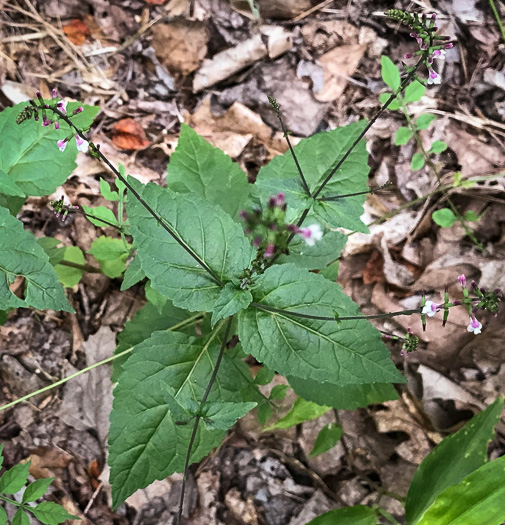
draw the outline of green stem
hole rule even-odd
[[[489,0],[489,3],[494,15],[504,42],[505,44],[505,29],[501,20],[501,18],[496,6],[494,2],[494,0]]]
[[[90,265],[86,264],[81,264],[70,261],[65,260],[61,260],[57,264],[81,270],[84,272],[93,273],[102,273],[100,269]]]
[[[178,516],[176,524],[181,525],[184,502],[186,484],[189,471],[189,464],[191,455],[199,424],[201,417],[197,416],[195,420],[189,443],[185,461],[184,472],[179,503]],[[222,340],[219,353],[210,379],[205,392],[200,403],[200,407],[206,402],[216,378],[225,350],[233,318],[232,316],[228,318],[224,336]],[[215,331],[216,336],[221,328],[223,323],[221,323]]]
[[[75,373],[38,390],[22,397],[16,400],[6,404],[0,407],[0,412],[10,408],[33,397],[53,389],[97,367],[108,363],[131,352],[135,347],[131,347],[118,354],[112,356],[99,362],[93,364]],[[178,329],[191,324],[203,316],[199,313],[173,326],[166,330],[168,332],[178,330]]]
[[[7,502],[19,507],[21,506],[21,503],[20,503],[16,501],[6,497],[2,495],[0,495],[0,500]]]
[[[308,314],[282,309],[253,302],[250,305],[258,309],[274,313],[285,314],[295,317],[318,320],[329,321],[335,321],[337,322],[350,320],[373,319],[382,319],[405,315],[411,315],[416,313],[421,314],[421,308],[413,309],[408,309],[399,311],[380,314],[353,316],[339,316],[337,319],[335,316],[331,317]]]
[[[126,187],[130,192],[165,230],[201,267],[205,269],[210,276],[221,288],[224,284],[210,267],[180,238],[157,212],[153,210],[150,206],[112,164],[101,152],[99,148],[93,145],[93,152],[98,158],[104,162],[115,175]],[[83,134],[81,130],[74,125],[68,116],[64,114],[56,108],[49,108],[62,119],[84,140],[89,141],[87,137]]]
[[[85,218],[89,220],[92,219],[103,223],[108,226],[112,227],[119,230],[122,234],[122,228],[116,224],[114,224],[106,220],[101,218],[85,212],[81,210],[76,212],[76,213],[80,213],[85,216]]]

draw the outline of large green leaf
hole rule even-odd
[[[341,385],[371,383],[406,382],[391,361],[387,347],[382,343],[380,334],[367,320],[326,321],[290,316],[289,314],[262,310],[254,307],[254,304],[318,316],[332,317],[335,311],[341,316],[360,315],[358,307],[349,297],[344,294],[338,284],[330,282],[322,276],[314,274],[290,264],[272,266],[258,278],[255,287],[251,289],[255,303],[245,311],[239,313],[239,333],[244,350],[272,369],[286,376],[294,376],[319,382],[329,381]]]
[[[484,465],[464,478],[459,484],[445,489],[428,509],[418,525],[501,525],[505,519],[505,455]]]
[[[286,429],[304,422],[313,420],[318,418],[330,410],[330,406],[322,406],[318,404],[299,397],[295,401],[293,405],[287,414],[273,424],[264,429],[264,431],[270,431],[276,429]]]
[[[237,216],[247,198],[249,191],[249,186],[246,174],[221,150],[212,146],[187,125],[182,124],[178,145],[171,157],[167,169],[167,187],[179,193],[195,192],[210,203],[216,204],[233,217]]]
[[[398,395],[393,385],[389,383],[378,383],[355,385],[347,385],[343,386],[334,384],[327,382],[320,382],[310,379],[303,379],[289,375],[288,380],[291,386],[296,393],[306,399],[321,404],[327,405],[339,409],[353,410],[361,407],[365,407],[373,403],[379,403],[390,400],[397,399]]]
[[[419,524],[424,514],[436,499],[439,494],[449,487],[458,484],[461,480],[484,464],[487,459],[487,446],[494,434],[493,430],[499,419],[503,405],[503,399],[499,398],[482,412],[477,415],[458,432],[446,438],[425,458],[416,472],[409,489],[406,502],[406,515],[408,525],[414,525]]]
[[[21,103],[0,113],[0,135],[2,139],[0,143],[0,171],[8,175],[17,188],[27,196],[42,196],[51,194],[63,183],[76,167],[75,159],[77,155],[77,151],[74,137],[69,143],[64,152],[60,152],[57,145],[57,141],[66,137],[71,133],[67,125],[60,120],[60,130],[55,130],[53,126],[43,127],[40,122],[32,120],[16,125],[16,117],[27,104]],[[84,106],[84,111],[71,119],[82,128],[86,128],[90,126],[100,107]],[[66,110],[70,113],[80,105],[77,103],[69,103]]]
[[[112,493],[114,508],[136,490],[144,487],[157,479],[163,479],[174,472],[183,470],[193,424],[177,425],[165,397],[168,392],[173,392],[176,399],[189,397],[200,403],[207,387],[219,353],[220,343],[217,338],[197,339],[176,332],[154,332],[151,337],[135,347],[131,356],[124,365],[115,390],[109,438]],[[224,355],[213,387],[208,398],[208,402],[238,402],[247,401],[237,394],[251,384],[251,377],[247,367],[234,350],[227,350]],[[191,455],[191,462],[198,461],[220,442],[224,434],[222,430],[208,430],[200,424]]]
[[[254,256],[255,251],[243,233],[242,228],[218,206],[207,203],[194,193],[188,194],[179,194],[151,183],[145,186],[130,176],[129,181],[145,200],[163,219],[166,226],[193,252],[207,265],[224,284],[239,276],[250,263]],[[128,212],[131,223],[132,231],[141,264],[154,289],[172,300],[175,305],[193,311],[212,311],[222,287],[210,275],[158,222],[136,199],[131,199],[128,205]]]
[[[366,121],[363,120],[328,132],[321,132],[307,139],[302,139],[294,148],[296,154],[312,194],[316,191],[332,169],[341,159],[366,126]],[[361,140],[318,197],[340,196],[368,190],[367,184],[369,168],[365,142]],[[342,227],[363,232],[369,231],[360,219],[363,212],[364,195],[356,195],[351,197],[346,197],[333,201],[317,202],[313,207],[314,217],[331,228]],[[261,168],[257,180],[260,185],[268,185],[267,179],[278,179],[279,183],[277,191],[282,191],[286,193],[289,207],[289,197],[292,196],[292,206],[301,204],[302,196],[293,181],[300,178],[294,161],[289,151],[283,155],[275,157],[268,165]],[[287,181],[282,179],[292,179]]]
[[[22,224],[5,209],[0,207],[0,309],[32,306],[39,309],[51,309],[75,312],[69,304],[62,287],[47,255],[31,233],[24,230]],[[16,276],[23,276],[26,282],[25,299],[20,299],[10,291],[9,286],[14,280]]]
[[[348,507],[330,511],[312,520],[308,525],[376,525],[377,521],[377,512],[373,509],[369,507],[358,505],[359,506]]]

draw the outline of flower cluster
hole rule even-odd
[[[436,36],[435,33],[438,29],[436,25],[436,14],[434,13],[430,16],[423,14],[420,18],[418,14],[412,14],[399,10],[394,9],[386,12],[388,16],[405,24],[413,31],[409,35],[417,40],[420,48],[416,53],[407,53],[404,59],[410,59],[416,56],[422,55],[428,52],[424,62],[428,70],[428,84],[441,84],[441,76],[433,68],[433,63],[435,58],[444,59],[446,50],[453,47],[450,36]],[[417,77],[418,80],[422,80]]]
[[[80,206],[65,205],[63,201],[63,196],[58,200],[54,200],[50,202],[50,206],[52,207],[57,218],[61,217],[62,222],[64,222],[69,213],[73,210],[78,210]]]
[[[253,246],[257,247],[262,257],[267,259],[273,256],[275,252],[287,253],[287,240],[291,234],[296,234],[301,236],[308,246],[312,246],[323,237],[323,232],[318,224],[314,224],[304,228],[300,228],[295,225],[285,223],[286,211],[287,207],[283,193],[279,193],[269,198],[268,204],[265,210],[257,208],[250,212],[244,210],[240,212],[240,217],[245,221],[246,225],[244,232],[251,237]]]
[[[55,102],[53,104],[49,104],[43,99],[40,91],[36,91],[36,99],[29,99],[29,105],[24,108],[17,117],[16,122],[19,124],[33,117],[35,121],[39,121],[42,116],[42,127],[50,127],[52,124],[57,131],[60,127],[59,120],[62,116],[69,118],[83,112],[83,107],[81,106],[73,110],[71,114],[67,116],[67,109],[68,101],[64,100],[60,98],[56,89],[52,89],[52,97]],[[88,152],[88,142],[75,133],[76,145],[78,150],[84,152]],[[61,152],[64,151],[68,142],[74,135],[70,135],[56,143]],[[48,119],[48,113],[52,117]]]
[[[450,307],[459,306],[464,306],[468,312],[470,319],[466,330],[476,335],[481,333],[482,325],[477,319],[476,315],[479,310],[487,311],[496,314],[499,307],[499,303],[503,297],[502,292],[499,288],[492,291],[487,291],[483,288],[479,288],[476,282],[472,281],[470,287],[476,297],[471,297],[467,285],[465,274],[458,276],[458,281],[462,288],[463,294],[463,301],[456,300],[450,303],[447,291],[445,293],[444,304],[438,304],[432,301],[423,299],[421,305],[421,315],[423,322],[423,328],[425,328],[425,316],[432,317],[440,310],[444,309],[444,325],[446,323]]]

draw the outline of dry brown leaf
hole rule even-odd
[[[130,118],[120,120],[113,125],[113,130],[112,142],[118,149],[125,150],[137,150],[145,148],[150,144],[142,127],[138,122]]]
[[[58,471],[67,467],[72,460],[72,456],[59,447],[42,446],[35,449],[29,457],[31,461],[29,472],[37,479],[51,477],[58,477],[57,475]]]
[[[72,43],[79,46],[85,42],[86,38],[91,35],[91,29],[86,23],[79,19],[75,19],[62,27],[64,32]]]
[[[170,71],[175,71],[186,75],[198,69],[200,63],[207,53],[207,44],[209,37],[205,24],[197,21],[176,21],[169,24],[164,24],[156,25],[154,29],[153,40],[153,44],[156,54],[162,65]]]
[[[168,1],[166,0],[145,0],[146,2],[147,3],[153,5],[162,5]]]

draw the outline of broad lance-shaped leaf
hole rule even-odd
[[[341,159],[366,126],[366,121],[363,120],[328,132],[321,132],[307,139],[302,139],[294,148],[296,154],[312,194],[318,189],[332,169]],[[368,156],[365,142],[363,139],[354,149],[346,160],[317,198],[350,194],[368,190]],[[363,213],[363,205],[366,195],[357,195],[350,197],[345,197],[334,201],[316,202],[312,209],[316,218],[331,228],[342,227],[367,233],[368,229],[362,222],[360,218]],[[301,179],[290,151],[283,155],[275,157],[267,166],[262,167],[258,175],[257,182],[260,186],[268,186],[267,179],[279,179],[278,191],[285,191],[289,208],[289,195],[294,197],[293,205],[298,206],[303,203],[300,188],[296,189],[295,181]],[[307,203],[313,202],[308,198]],[[282,187],[285,181],[286,187]]]
[[[472,524],[501,525],[505,519],[505,455],[484,465],[464,478],[460,483],[444,490],[426,512],[419,525],[445,525]]]
[[[499,398],[469,422],[458,432],[444,439],[423,461],[417,470],[410,486],[405,506],[407,522],[410,525],[418,524],[426,511],[433,503],[439,494],[449,487],[457,484],[468,475],[483,465],[487,459],[487,445],[494,435],[493,429],[498,422],[503,406],[503,398]]]
[[[406,381],[395,368],[387,348],[381,340],[380,334],[367,320],[325,321],[292,316],[288,314],[261,310],[252,304],[248,309],[239,313],[239,336],[245,351],[274,370],[285,376],[294,376],[319,382],[330,382],[341,385],[386,382],[402,383]],[[257,279],[255,287],[251,289],[255,302],[265,306],[318,316],[333,317],[333,311],[342,316],[361,315],[357,305],[343,293],[339,285],[322,277],[290,264],[271,267]]]
[[[137,489],[145,487],[156,479],[160,480],[175,472],[182,472],[193,425],[178,425],[171,412],[165,398],[168,391],[173,392],[176,399],[180,397],[201,400],[205,392],[219,353],[220,341],[216,338],[195,339],[176,332],[154,332],[151,337],[135,347],[131,356],[124,365],[115,390],[109,438],[110,448],[109,463],[111,467],[111,479],[114,508]],[[239,393],[251,387],[252,380],[248,368],[237,354],[237,349],[228,349],[224,354],[215,382],[208,398],[208,402],[248,402]],[[200,424],[191,457],[191,462],[198,461],[222,441],[224,430],[208,430]]]
[[[341,508],[327,512],[316,518],[306,525],[377,525],[377,511],[369,507],[358,505],[357,506]]]
[[[49,262],[49,258],[32,234],[24,230],[22,224],[5,209],[0,207],[0,309],[32,306],[39,309],[50,309],[74,312],[67,299],[63,289],[53,268]],[[9,285],[13,282],[16,276],[23,276],[25,280],[25,299],[20,299],[10,291]]]
[[[398,399],[398,395],[393,385],[389,383],[377,383],[354,385],[339,385],[326,382],[320,382],[310,379],[303,379],[289,375],[288,380],[291,386],[296,393],[306,399],[322,405],[327,405],[339,409],[353,410],[361,407],[365,407],[373,403],[379,403],[390,400]]]
[[[179,194],[151,183],[145,186],[130,176],[129,181],[142,197],[163,219],[165,223],[189,249],[199,257],[224,284],[230,281],[248,267],[255,253],[239,225],[219,207],[208,203],[195,194]],[[212,311],[222,287],[211,276],[151,215],[136,199],[129,199],[128,210],[133,235],[141,264],[154,289],[171,299],[175,305],[193,311]]]
[[[217,322],[234,314],[241,310],[245,309],[251,302],[253,298],[251,293],[247,290],[242,290],[239,286],[229,282],[221,291],[218,299],[214,307],[211,323],[213,327]]]
[[[182,193],[194,192],[210,203],[219,205],[226,212],[233,217],[236,218],[248,196],[250,186],[246,175],[237,164],[220,149],[215,148],[188,126],[182,123],[178,145],[171,157],[167,169],[167,187],[177,192]]]
[[[28,103],[21,103],[0,113],[0,135],[2,139],[0,143],[0,172],[7,174],[16,186],[5,187],[0,183],[0,192],[15,196],[15,187],[26,196],[42,196],[51,194],[70,176],[76,166],[75,160],[77,155],[75,138],[71,139],[64,152],[60,152],[56,142],[72,134],[64,121],[60,121],[60,129],[55,131],[54,126],[42,127],[40,119],[37,123],[33,119],[16,125],[16,117]],[[83,112],[71,119],[80,128],[88,128],[99,110],[98,106],[83,106]],[[66,110],[69,114],[81,104],[69,102]]]

